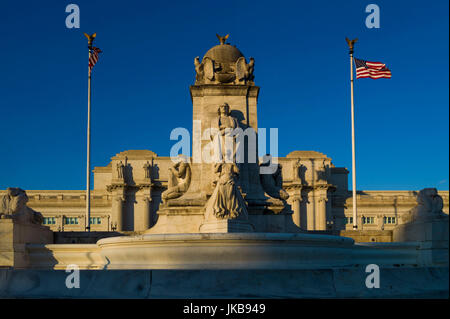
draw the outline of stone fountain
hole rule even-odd
[[[181,155],[173,159],[173,164],[169,169],[169,188],[162,193],[163,204],[159,207],[157,223],[141,235],[101,239],[97,244],[104,259],[108,261],[104,267],[109,269],[323,269],[349,267],[376,263],[386,265],[418,265],[418,260],[414,245],[400,243],[381,246],[356,245],[352,238],[305,232],[293,222],[291,206],[286,201],[290,195],[282,188],[281,166],[268,154],[260,160],[256,155],[258,142],[257,102],[259,90],[254,81],[254,58],[247,60],[236,47],[226,43],[226,37],[219,37],[220,43],[207,51],[202,60],[195,58],[196,82],[190,88],[193,106],[193,126],[192,157]],[[247,135],[248,139],[243,139],[241,135]]]
[[[192,156],[180,154],[172,159],[168,172],[168,185],[162,194],[156,222],[151,223],[147,213],[142,224],[152,226],[138,235],[118,236],[100,239],[94,244],[50,244],[50,239],[31,241],[22,257],[23,262],[14,268],[51,269],[64,269],[72,263],[86,270],[118,270],[110,280],[100,281],[87,277],[90,287],[97,287],[95,297],[123,297],[125,292],[115,282],[122,281],[128,285],[145,286],[149,275],[151,284],[145,297],[331,297],[448,296],[448,216],[435,213],[428,219],[418,217],[429,214],[422,208],[411,215],[412,225],[403,227],[397,234],[398,242],[356,244],[351,238],[308,232],[300,228],[293,220],[293,210],[287,202],[289,195],[283,188],[281,166],[269,153],[259,160],[257,108],[259,87],[255,85],[255,62],[253,58],[247,59],[236,47],[226,43],[227,37],[218,36],[220,43],[207,51],[201,61],[199,57],[194,59],[196,79],[190,90],[193,106]],[[108,189],[121,200],[112,202],[112,212],[118,216],[118,230],[122,229],[122,207],[126,159],[125,164],[117,162],[117,173]],[[385,291],[368,290],[365,284],[366,266],[375,264],[383,270]],[[150,172],[151,164],[147,161],[144,166],[145,176],[139,186],[149,198],[153,184]],[[37,287],[36,295],[58,295],[58,289]],[[326,224],[325,214],[318,214],[315,223],[324,231]],[[31,275],[43,282],[52,274],[44,273]],[[127,296],[141,297],[141,290],[132,288]],[[132,280],[127,271],[145,270],[143,276],[133,273]],[[428,191],[424,193],[420,203],[428,202]],[[11,222],[1,221],[1,227],[13,227]],[[426,236],[410,236],[423,229]],[[412,277],[421,279],[416,281],[407,281]],[[148,210],[151,203],[143,201]],[[81,297],[89,297],[89,291]]]

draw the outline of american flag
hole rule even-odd
[[[94,66],[97,62],[99,58],[99,53],[103,52],[98,48],[93,46],[90,52],[91,53],[89,57],[89,74],[90,74]]]
[[[386,65],[380,62],[373,62],[357,59],[355,57],[356,73],[356,78],[367,78],[369,77],[373,79],[386,78],[391,78],[391,72],[386,66]]]

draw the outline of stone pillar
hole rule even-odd
[[[146,198],[144,199],[145,203],[145,210],[142,226],[143,227],[145,231],[146,230],[150,228],[151,212],[152,201],[151,196],[150,198]]]
[[[318,204],[316,208],[316,213],[317,211],[316,218],[316,230],[326,230],[326,221],[327,223],[326,216],[326,204],[328,200],[326,197],[320,197],[317,202]]]
[[[326,204],[326,225],[327,229],[334,230],[335,228],[335,217],[333,216],[332,209],[332,197],[329,197]]]
[[[111,193],[112,198],[112,202],[111,213],[112,213],[111,220],[111,229],[116,231],[120,231],[124,230],[124,219],[126,199],[125,194],[127,185],[122,181],[117,180],[113,180],[112,184],[107,186],[107,190]]]
[[[57,216],[56,218],[57,222],[56,220],[57,231],[63,231],[64,229],[64,216],[60,215],[61,216]]]
[[[105,219],[107,224],[106,227],[106,231],[112,231],[111,226],[111,215],[105,215],[104,217],[104,221]]]
[[[125,199],[122,197],[114,197],[112,203],[112,211],[113,215],[112,222],[113,226],[112,227],[117,231],[119,231],[123,230],[123,208]]]
[[[289,194],[291,201],[292,211],[293,209],[292,219],[295,225],[296,225],[301,228],[303,220],[302,222],[301,220],[301,204],[303,200],[302,195],[302,185],[298,183],[298,180],[297,182],[290,186],[290,194]]]
[[[377,217],[377,226],[378,230],[384,230],[384,216],[380,214],[379,214],[375,217]]]
[[[311,200],[310,198],[312,194],[313,195],[314,194],[312,190],[308,195],[310,205],[308,205],[307,210],[307,230],[315,230],[315,214],[316,206],[314,202],[315,200],[313,196]]]
[[[84,231],[86,230],[87,216],[85,215],[81,215],[77,216],[79,222],[78,226],[80,229],[80,231]],[[92,209],[91,211],[91,217],[92,215]]]
[[[315,217],[314,230],[318,230],[322,231],[327,230],[327,215],[328,191],[332,185],[322,183],[317,185],[314,189],[314,212]]]
[[[152,188],[151,190],[152,185],[150,180],[151,179],[147,178],[139,184],[139,189],[136,193],[136,198],[137,202],[135,206],[134,213],[134,231],[144,231],[150,228],[151,205],[152,199]]]
[[[297,196],[293,198],[293,216],[292,214],[293,222],[299,227],[301,227],[301,203],[302,201],[301,196]]]
[[[142,231],[146,230],[150,228],[151,205],[151,201],[152,203],[151,197],[141,195],[137,197],[137,203],[135,207],[134,220],[134,231]]]

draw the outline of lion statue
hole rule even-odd
[[[41,213],[35,211],[26,205],[28,201],[28,197],[25,191],[19,188],[14,188],[8,187],[6,195],[0,197],[0,218],[5,219],[10,218],[20,222],[25,223],[42,224],[43,220],[43,217]]]
[[[412,209],[404,218],[404,222],[412,222],[418,220],[426,220],[438,218],[449,218],[443,211],[443,199],[438,193],[437,188],[425,188],[418,192],[417,197],[417,206]]]

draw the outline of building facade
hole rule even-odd
[[[289,194],[280,197],[269,193],[260,179],[258,163],[244,165],[240,175],[241,190],[249,206],[249,214],[265,215],[264,205],[271,206],[271,214],[291,214],[293,224],[306,231],[327,231],[337,233],[352,229],[352,195],[348,188],[348,169],[334,166],[330,157],[315,151],[293,151],[286,156],[278,158],[279,168],[277,177],[280,182],[278,189]],[[159,217],[163,200],[162,193],[169,188],[173,175],[171,171],[174,163],[170,157],[159,156],[150,150],[127,150],[113,156],[107,166],[94,168],[94,188],[91,194],[91,212],[90,221],[91,231],[119,231],[142,232],[154,227]],[[254,61],[251,57],[249,63],[236,47],[225,43],[227,37],[220,37],[220,43],[209,50],[201,60],[195,58],[196,81],[190,88],[193,107],[193,128],[200,122],[209,127],[217,122],[219,108],[226,104],[231,109],[228,117],[244,129],[251,128],[258,132],[257,107],[259,87],[255,85],[253,73]],[[28,205],[44,215],[44,224],[55,232],[86,231],[86,191],[44,190],[27,190]],[[358,213],[358,229],[364,232],[391,230],[403,222],[402,218],[416,205],[416,191],[358,191],[357,197]],[[179,207],[191,207],[192,219],[203,217],[202,209],[212,192],[210,185],[214,178],[212,164],[198,163],[194,157],[202,158],[201,151],[209,142],[193,133],[193,155],[188,161],[192,170],[192,182],[189,189],[190,196],[184,196],[184,203],[178,202]],[[444,199],[444,213],[449,213],[449,191],[442,191],[438,194]],[[184,214],[181,208],[177,214]],[[199,232],[194,227],[191,232]]]
[[[168,187],[168,169],[172,164],[170,157],[161,157],[149,150],[131,150],[122,152],[111,158],[111,162],[106,167],[94,167],[94,188],[91,194],[91,231],[127,231],[142,232],[154,225],[158,217],[158,211],[161,204],[161,193]],[[294,223],[304,230],[327,230],[335,232],[352,229],[353,222],[352,209],[352,193],[348,189],[348,169],[341,167],[335,167],[327,156],[315,151],[295,151],[278,160],[282,168],[283,187],[289,193],[288,206],[291,210]],[[29,198],[28,206],[44,215],[44,224],[54,231],[84,231],[86,226],[86,193],[83,189],[79,191],[59,190],[26,190]],[[363,231],[380,230],[390,230],[403,223],[402,217],[415,207],[417,191],[357,191],[358,217],[358,229]],[[438,191],[444,202],[444,213],[449,213],[449,191]],[[123,163],[123,175],[120,175]],[[2,191],[0,196],[6,192]]]

